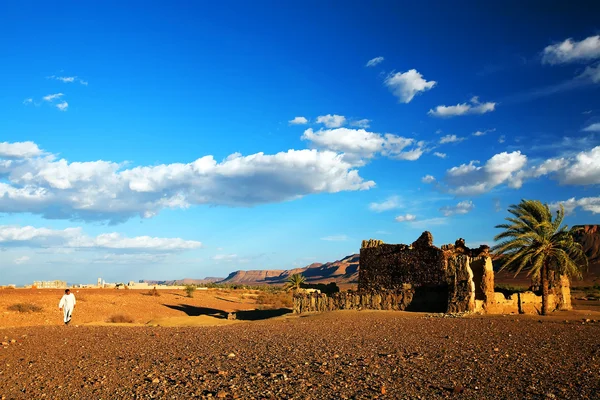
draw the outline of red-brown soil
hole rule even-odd
[[[453,318],[396,312],[341,311],[305,317],[283,317],[275,320],[250,322],[218,327],[178,328],[71,326],[25,327],[0,330],[0,335],[14,342],[0,348],[0,399],[41,399],[204,398],[208,397],[250,399],[281,398],[299,399],[446,398],[479,399],[598,399],[600,395],[600,323],[578,319],[565,321],[562,315],[546,318],[520,316]]]

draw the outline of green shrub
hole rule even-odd
[[[192,298],[194,293],[196,289],[196,287],[192,285],[186,285],[184,290],[187,294],[187,297]]]

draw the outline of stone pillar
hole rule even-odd
[[[446,276],[448,287],[448,312],[471,312],[475,310],[475,285],[473,279],[473,273],[470,267],[470,257],[466,255],[456,255],[448,258]]]

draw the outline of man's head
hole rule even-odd
[[[70,294],[70,289],[66,289],[65,292],[65,294],[68,294],[66,295]]]

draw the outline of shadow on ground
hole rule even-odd
[[[194,306],[185,304],[175,305],[171,305],[163,304],[164,306],[175,310],[184,312],[187,316],[200,316],[205,315],[220,319],[227,319],[228,312],[212,308]],[[235,312],[237,320],[244,320],[251,321],[262,320],[281,316],[292,312],[292,309],[282,308],[277,309],[259,310],[249,310],[237,311]]]

